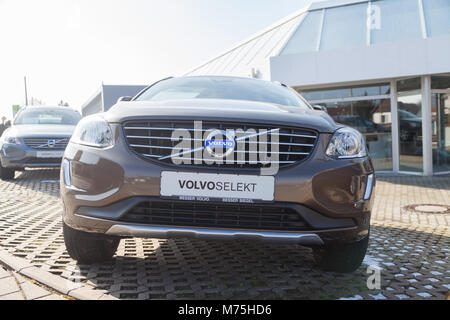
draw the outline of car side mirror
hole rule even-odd
[[[120,97],[117,101],[117,103],[122,102],[127,102],[132,100],[132,97],[127,96],[124,96]]]
[[[318,105],[314,105],[312,106],[314,110],[321,111],[328,113],[327,108],[324,106]]]
[[[9,120],[7,121],[6,121],[4,125],[5,125],[6,129],[7,128],[11,127],[11,121]]]

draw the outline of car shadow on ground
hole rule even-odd
[[[108,290],[111,295],[121,299],[328,299],[444,299],[448,293],[448,279],[446,279],[450,239],[447,235],[430,233],[407,229],[374,226],[372,230],[370,245],[364,264],[355,272],[344,274],[322,271],[316,266],[310,249],[294,245],[271,245],[246,242],[219,242],[179,239],[164,240],[148,239],[127,239],[122,241],[116,256],[113,262],[89,266],[79,265],[80,278],[85,278],[91,285]],[[380,288],[369,288],[367,284],[369,276],[376,274],[375,269],[380,270]],[[374,276],[370,284],[376,285]]]
[[[59,197],[59,186],[60,168],[54,169],[27,169],[23,171],[17,171],[13,180],[9,180],[8,182],[16,185],[19,190],[27,189],[32,191],[41,193],[45,193],[52,196]]]

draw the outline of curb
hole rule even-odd
[[[120,300],[117,298],[108,294],[106,290],[97,290],[90,286],[82,283],[78,288],[72,288],[68,286],[69,282],[62,277],[58,276],[34,266],[25,259],[14,256],[6,251],[7,250],[0,249],[0,264],[2,264],[16,272],[22,275],[32,279],[64,295],[80,300]]]

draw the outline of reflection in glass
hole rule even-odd
[[[431,79],[431,88],[434,89],[450,89],[450,76],[432,76]]]
[[[388,95],[390,92],[390,85],[386,83],[382,84],[361,85],[359,86],[345,87],[331,88],[324,90],[325,89],[302,90],[301,88],[297,90],[303,97],[309,101],[336,99],[356,97],[374,96],[383,95]]]
[[[436,173],[450,171],[450,94],[444,93],[432,94],[432,139],[433,161],[433,171]]]
[[[424,13],[427,27],[428,36],[434,36],[439,35],[450,34],[450,21],[449,17],[450,9],[450,0],[423,0]]]
[[[397,90],[398,92],[402,92],[416,90],[420,90],[421,88],[421,78],[419,77],[415,78],[411,78],[397,81]]]
[[[366,39],[366,17],[367,3],[354,5],[331,8],[325,11],[324,22],[320,50],[330,50],[347,47],[364,46]]]
[[[335,122],[343,124],[359,130],[365,137],[366,143],[374,165],[376,170],[381,170],[385,171],[392,170],[392,147],[391,124],[391,108],[389,99],[383,99],[379,100],[372,100],[345,102],[324,104],[327,108],[328,112]]]
[[[419,10],[418,5],[418,1],[408,0],[382,0],[378,1],[372,1],[372,5],[374,12],[379,12],[379,15],[375,15],[373,19],[380,19],[374,23],[371,30],[371,41],[373,44],[413,39],[421,39],[421,30]]]
[[[296,31],[289,41],[286,46],[283,50],[280,55],[284,55],[293,54],[312,51],[316,51],[318,42],[319,33],[322,11],[312,11],[307,14],[305,18],[301,23]]]
[[[423,164],[422,133],[422,116],[421,112],[422,102],[422,97],[421,93],[407,93],[398,97],[398,108],[399,130],[400,167],[400,171],[419,172],[423,172]]]

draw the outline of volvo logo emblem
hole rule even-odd
[[[236,143],[234,139],[235,139],[234,134],[230,132],[226,132],[225,130],[213,130],[207,137],[205,141],[205,147],[208,153],[212,156],[216,158],[225,158],[234,151]]]
[[[47,143],[48,147],[53,148],[56,144],[56,140],[52,139],[53,140],[48,140]]]

